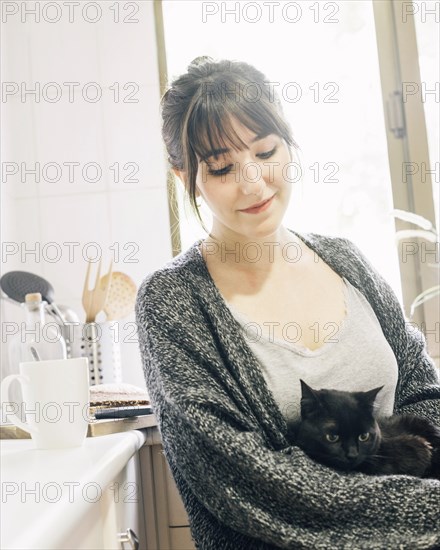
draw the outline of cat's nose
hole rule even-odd
[[[353,460],[357,458],[359,453],[358,454],[358,449],[354,446],[350,446],[347,451],[346,455],[348,459]]]

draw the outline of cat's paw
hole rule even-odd
[[[413,437],[407,448],[409,457],[407,464],[410,475],[422,476],[431,468],[432,454],[432,445],[424,437],[418,436],[413,436]]]
[[[432,453],[431,464],[430,468],[426,472],[424,477],[434,478],[436,479],[440,479],[440,448],[435,448]]]
[[[437,426],[430,421],[424,418],[411,415],[404,415],[400,418],[404,419],[406,427],[413,435],[417,435],[422,437],[429,441],[434,448],[440,447],[440,427]]]
[[[383,445],[381,449],[382,457],[377,457],[378,469],[381,473],[390,474],[398,474],[422,477],[430,470],[433,451],[431,444],[422,436],[405,434],[388,439]]]

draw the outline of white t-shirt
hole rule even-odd
[[[376,397],[377,414],[387,416],[393,413],[394,399],[398,376],[398,365],[392,350],[383,334],[381,327],[373,310],[363,294],[343,277],[346,316],[338,327],[330,326],[325,343],[319,348],[312,350],[294,342],[294,335],[282,340],[274,337],[269,337],[250,319],[225,300],[232,314],[242,327],[245,340],[259,361],[267,384],[288,424],[298,419],[300,415],[301,386],[299,380],[302,379],[314,389],[334,389],[344,391],[366,391],[379,386],[385,386]]]

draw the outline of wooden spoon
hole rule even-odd
[[[103,309],[106,315],[106,321],[120,319],[130,314],[134,309],[137,292],[137,287],[133,280],[127,275],[121,272],[113,272],[110,276],[111,278],[109,291]],[[108,274],[101,278],[100,284],[104,288],[108,279]]]

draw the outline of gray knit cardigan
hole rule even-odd
[[[191,533],[197,548],[205,550],[334,549],[440,549],[440,481],[406,476],[369,476],[356,472],[340,472],[316,463],[295,446],[290,446],[285,437],[288,426],[265,381],[260,365],[245,341],[240,328],[215,285],[198,250],[199,240],[160,269],[147,275],[139,289],[135,308],[140,350],[147,387],[160,432],[165,456],[189,517]],[[353,242],[348,239],[291,231],[334,270],[362,292],[374,310],[398,363],[399,375],[395,398],[395,414],[411,413],[428,418],[440,426],[440,382],[437,368],[427,353],[424,335],[408,323],[393,291]]]

